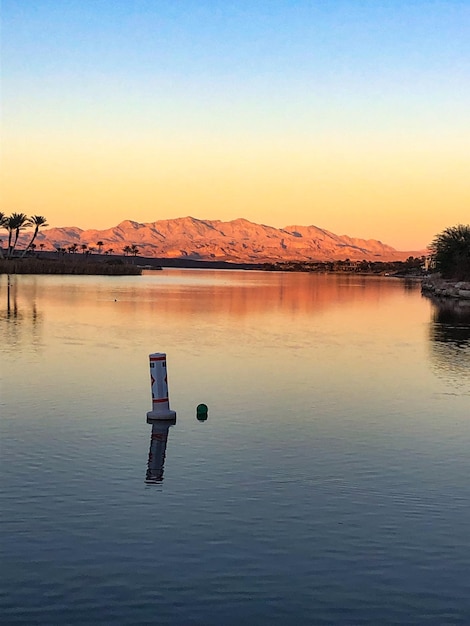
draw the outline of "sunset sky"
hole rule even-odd
[[[312,224],[340,234],[381,240],[401,250],[418,250],[426,246],[437,232],[450,225],[470,222],[470,0],[173,0],[2,0],[2,211],[46,215],[50,226],[111,227],[125,219],[147,222],[190,215],[197,218],[229,220],[240,217],[277,227]]]

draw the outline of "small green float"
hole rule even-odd
[[[199,422],[200,421],[206,421],[208,417],[208,408],[206,404],[199,404],[196,409],[196,416]]]

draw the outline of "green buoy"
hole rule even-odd
[[[199,421],[206,421],[208,417],[208,408],[206,404],[199,404],[196,409],[196,416]]]

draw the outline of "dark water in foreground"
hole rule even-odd
[[[8,301],[6,276],[0,277],[1,379],[0,413],[1,577],[1,624],[272,624],[470,624],[470,316],[466,309],[440,308],[420,296],[419,287],[388,279],[314,275],[173,270],[140,277],[13,277]],[[151,431],[144,418],[150,407],[149,352],[167,351],[171,404],[178,414],[176,424],[154,433],[153,468],[147,469]],[[209,420],[199,423],[194,409],[202,401],[209,406]],[[167,437],[164,469],[159,464]]]

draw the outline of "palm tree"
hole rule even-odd
[[[86,251],[88,247],[87,244],[82,244],[80,247],[82,251],[82,254],[85,254],[85,250]]]
[[[25,229],[31,225],[31,220],[26,214],[22,213],[16,213],[18,214],[13,214],[15,223],[15,237],[13,245],[13,249],[15,248],[19,237],[20,231]]]
[[[443,277],[447,278],[466,279],[470,279],[470,225],[460,225],[447,228],[436,236],[430,246],[434,259],[436,269],[441,272]]]
[[[6,220],[6,215],[2,212],[0,210],[0,227],[4,227],[6,228],[5,222]],[[0,242],[0,258],[2,259],[4,258],[3,249],[3,243],[1,239]]]
[[[136,257],[139,251],[139,248],[134,244],[132,244],[130,250],[134,257]]]
[[[132,250],[131,246],[127,245],[123,248],[125,255],[125,256],[129,256],[127,255],[132,252]]]
[[[7,254],[7,258],[9,258],[12,245],[12,238],[14,230],[14,222],[12,218],[12,216],[9,216],[4,218],[3,222],[3,226],[8,230],[8,239]]]
[[[1,226],[7,230],[8,232],[7,258],[9,258],[9,254],[11,246],[13,233],[14,231],[14,224],[12,220],[11,216],[7,216],[3,213],[2,212]]]
[[[98,247],[99,254],[101,254],[101,248],[103,247],[104,243],[102,241],[98,241],[96,244]]]
[[[26,214],[22,213],[12,213],[5,221],[6,227],[9,232],[7,258],[12,258],[14,250],[16,246],[20,231],[26,228],[30,225],[30,221]]]
[[[34,230],[33,235],[28,245],[24,250],[21,256],[24,257],[29,249],[32,245],[36,238],[38,233],[41,226],[48,226],[46,218],[43,216],[37,215],[33,215],[29,220],[29,224],[35,226]]]

